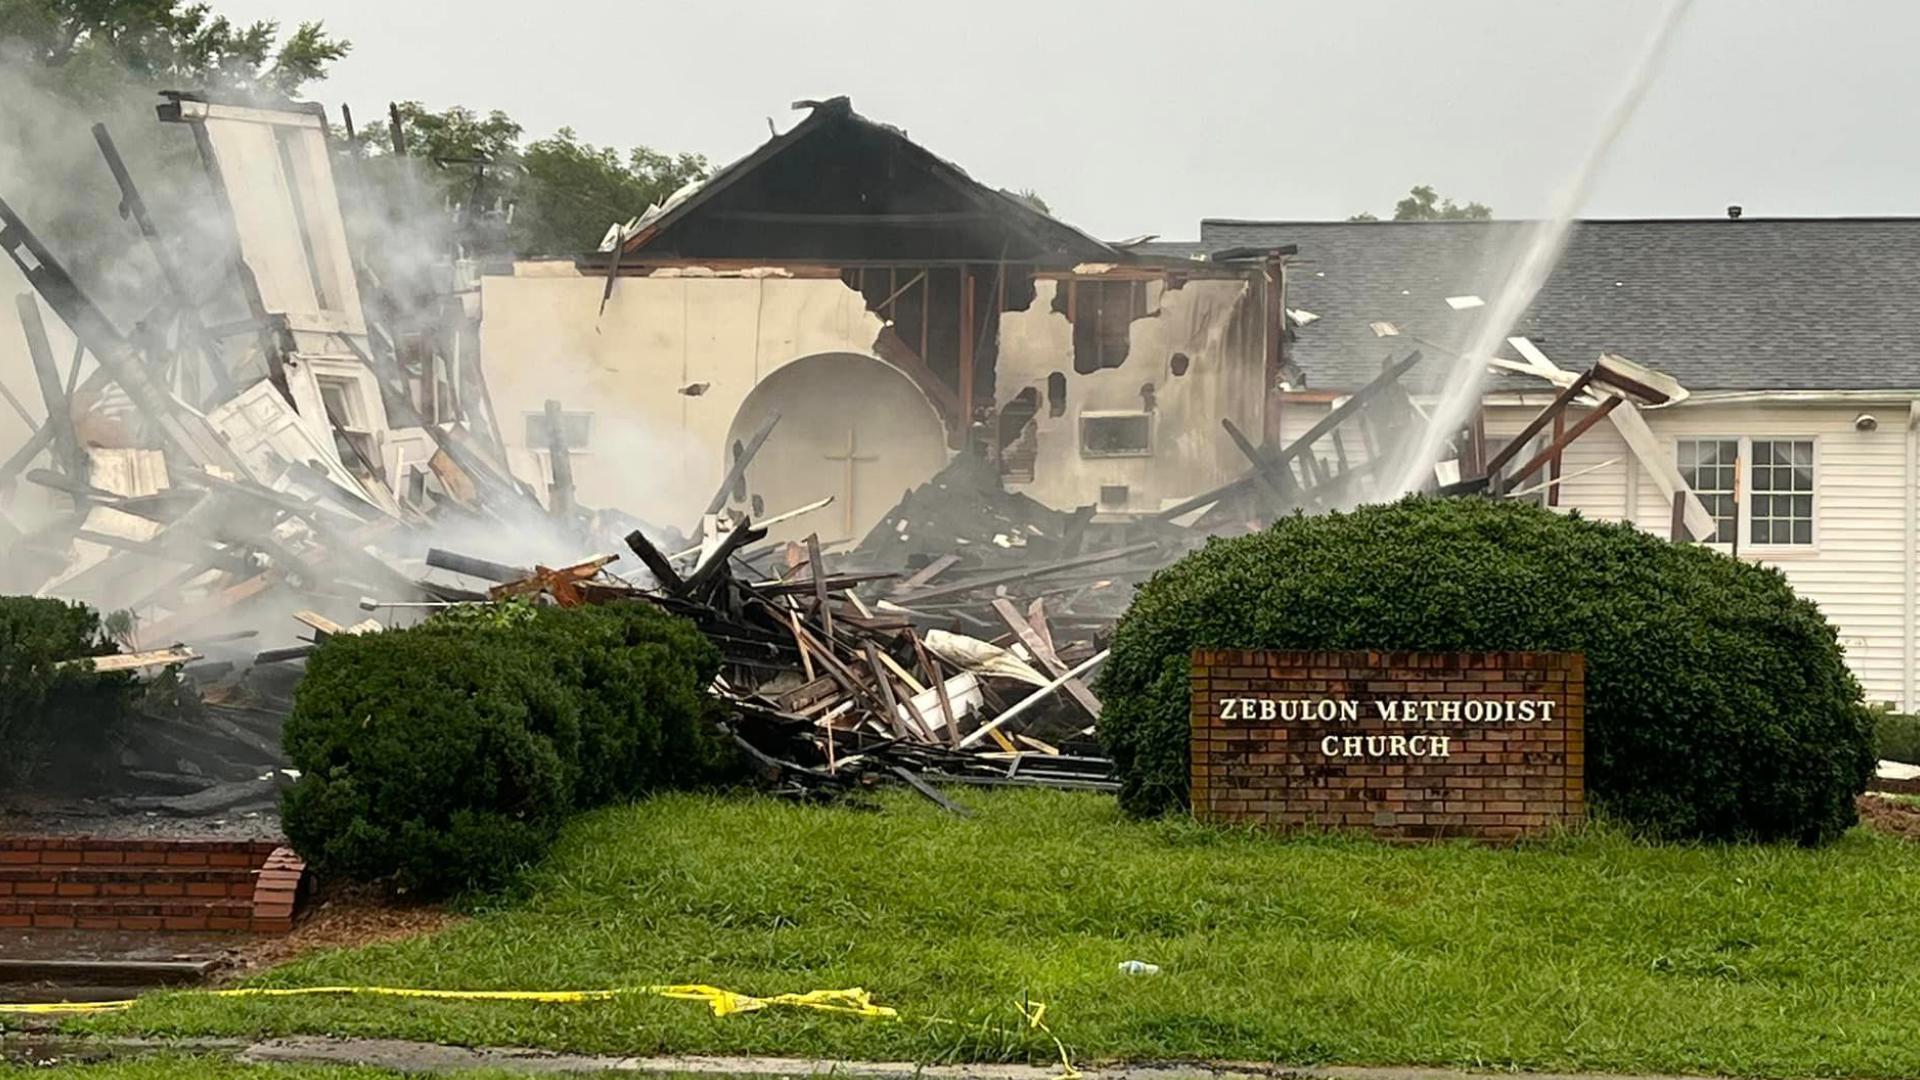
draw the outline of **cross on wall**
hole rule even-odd
[[[857,452],[857,429],[849,426],[845,453],[823,455],[824,459],[831,462],[845,462],[843,501],[843,531],[850,539],[854,531],[856,466],[860,463],[878,461],[878,455],[862,455]]]

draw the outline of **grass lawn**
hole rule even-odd
[[[903,1014],[895,1023],[785,1010],[715,1019],[700,1004],[636,997],[595,1004],[546,1005],[309,998],[266,1000],[157,995],[127,1013],[75,1022],[111,1033],[226,1035],[335,1033],[613,1053],[736,1052],[869,1058],[1048,1060],[1054,1044],[1022,1024],[1017,998],[1048,1002],[1047,1020],[1081,1063],[1113,1059],[1227,1059],[1792,1076],[1920,1077],[1920,845],[1855,832],[1828,849],[1646,846],[1602,828],[1505,851],[1464,844],[1400,849],[1357,838],[1278,839],[1172,822],[1129,823],[1106,797],[1038,792],[960,793],[977,814],[956,820],[905,794],[883,798],[884,812],[796,807],[757,798],[664,797],[583,817],[517,894],[436,937],[306,958],[257,980],[261,985],[366,984],[473,989],[575,989],[699,981],[754,994],[861,986]],[[1115,965],[1136,957],[1164,967],[1159,977],[1120,975]]]

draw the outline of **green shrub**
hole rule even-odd
[[[1920,716],[1883,711],[1875,711],[1875,737],[1877,754],[1880,759],[1920,765]]]
[[[105,634],[98,614],[83,604],[33,597],[0,597],[0,745],[8,749],[0,758],[0,777],[18,782],[49,763],[51,757],[72,758],[77,768],[106,757],[114,726],[127,715],[135,692],[135,680],[127,673],[94,673],[88,665],[62,665],[60,661],[112,654],[119,650]]]
[[[1193,648],[1575,651],[1586,655],[1587,787],[1595,808],[1650,833],[1667,837],[1830,840],[1855,822],[1854,802],[1873,768],[1872,722],[1831,627],[1813,604],[1795,596],[1781,574],[1697,546],[1671,544],[1627,525],[1596,523],[1517,503],[1480,499],[1413,499],[1345,514],[1284,520],[1262,534],[1212,542],[1144,585],[1117,628],[1112,655],[1099,679],[1103,737],[1122,778],[1122,805],[1140,815],[1183,807],[1187,798],[1188,671]]]
[[[391,879],[416,892],[432,895],[495,887],[540,854],[566,816],[578,809],[670,785],[697,783],[716,776],[728,759],[717,728],[703,720],[703,689],[718,669],[718,655],[691,624],[639,604],[562,610],[513,606],[433,619],[413,628],[372,635],[331,637],[310,659],[285,730],[285,748],[301,776],[283,800],[284,827],[293,843],[321,874],[357,880]]]

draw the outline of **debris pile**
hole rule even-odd
[[[727,705],[730,734],[774,790],[805,798],[840,794],[879,781],[903,781],[951,808],[926,781],[1112,789],[1114,780],[1093,736],[1101,705],[1085,682],[1105,655],[1105,630],[1112,620],[1055,620],[1070,595],[1099,587],[1125,592],[1126,582],[1164,563],[1166,555],[1151,543],[1006,570],[979,568],[953,581],[935,580],[958,561],[944,558],[904,580],[898,572],[835,569],[816,538],[747,555],[766,530],[741,520],[725,530],[703,558],[685,569],[637,530],[626,541],[651,577],[644,587],[611,573],[612,554],[560,568],[504,566],[438,549],[428,552],[429,565],[492,581],[490,599],[529,598],[565,605],[624,599],[648,602],[694,621],[725,658],[713,692]],[[1094,583],[1079,572],[1099,563],[1132,567]],[[999,626],[991,635],[977,636],[954,629],[963,611],[967,622]]]
[[[428,533],[447,525],[514,535],[549,527],[559,536],[586,530],[594,516],[569,504],[557,522],[529,487],[512,477],[477,355],[477,277],[456,252],[384,251],[350,245],[333,171],[355,163],[332,157],[323,112],[302,104],[271,108],[170,92],[159,119],[191,128],[219,220],[188,235],[165,229],[199,217],[182,207],[149,207],[104,125],[92,132],[120,193],[132,247],[106,279],[129,295],[93,296],[5,199],[0,199],[0,246],[34,291],[15,297],[42,408],[5,396],[31,432],[22,446],[0,450],[0,590],[84,601],[129,623],[119,636],[131,653],[110,659],[121,670],[157,670],[207,659],[244,666],[299,656],[309,647],[254,649],[254,638],[298,618],[320,635],[365,618],[357,605],[368,595],[407,605],[461,598],[424,578],[418,559]],[[210,693],[191,708],[135,725],[117,780],[137,797],[177,797],[225,783],[256,782],[278,762],[280,696],[231,705],[218,678],[190,668]],[[447,290],[424,300],[404,273],[426,261]],[[56,354],[50,330],[61,324],[73,337],[72,359]],[[145,312],[126,330],[107,311]],[[190,261],[181,252],[212,246],[220,257]]]

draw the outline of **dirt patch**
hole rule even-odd
[[[311,953],[394,942],[441,932],[464,923],[468,918],[439,906],[395,901],[380,890],[362,887],[326,888],[305,907],[306,914],[289,934],[252,940],[235,950],[234,965],[227,975],[238,977],[283,964]]]
[[[1870,829],[1920,843],[1920,804],[1883,795],[1867,794],[1859,797],[1858,804],[1862,822]]]

